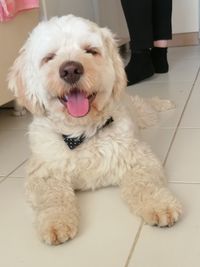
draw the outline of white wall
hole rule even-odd
[[[56,0],[58,1],[52,0],[42,0],[46,3],[47,13],[47,18],[49,18],[53,16],[59,16],[63,15],[72,14],[86,18],[91,19],[89,20],[94,20],[94,15],[93,0]]]
[[[178,33],[195,32],[199,32],[199,0],[173,0],[173,11],[172,15],[173,33]]]
[[[122,38],[128,38],[129,35],[123,11],[121,5],[121,1],[119,0],[93,0],[96,11],[95,13],[96,21],[100,26],[104,27],[106,26],[110,28],[113,32]]]
[[[72,13],[72,14],[86,18],[96,22],[102,27],[106,26],[110,28],[115,33],[119,36],[124,38],[128,37],[128,32],[125,19],[123,13],[120,2],[120,0],[63,0],[42,0],[46,5],[47,17],[48,19],[54,16],[58,16]],[[42,10],[42,15],[44,12]]]
[[[21,12],[14,18],[10,21],[5,23],[0,23],[0,35],[1,39],[0,44],[0,106],[10,101],[14,98],[10,91],[7,88],[7,79],[8,69],[10,68],[18,54],[18,50],[20,49],[27,38],[29,33],[38,22],[39,20],[39,13],[38,9],[35,9],[24,12]]]

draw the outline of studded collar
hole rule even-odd
[[[83,132],[83,134],[79,135],[81,136],[75,137],[71,137],[68,135],[64,135],[64,134],[62,135],[63,137],[64,142],[66,143],[69,148],[69,149],[73,150],[74,149],[79,145],[85,141],[86,137]],[[96,130],[98,131],[104,128],[114,121],[112,117],[110,117],[101,127]]]

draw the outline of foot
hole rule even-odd
[[[78,231],[78,217],[79,217],[76,211],[72,214],[68,214],[65,209],[64,207],[60,207],[56,208],[50,208],[46,210],[42,211],[38,214],[36,224],[37,222],[37,229],[39,234],[41,238],[46,244],[53,245],[58,245],[65,242],[66,241],[74,238]]]
[[[151,58],[150,50],[147,49],[143,50],[133,51],[130,62],[128,64],[125,69],[127,76],[128,82],[128,86],[139,82],[147,78],[151,77],[154,73],[154,69]]]
[[[167,57],[167,48],[159,47],[153,47],[151,50],[151,56],[153,65],[156,73],[167,73],[169,69],[169,67]]]
[[[180,216],[182,212],[182,208],[180,202],[167,190],[163,190],[158,193],[158,195],[152,196],[151,200],[150,198],[144,209],[142,209],[141,216],[147,224],[155,226],[164,227],[170,227],[174,225],[179,219]]]

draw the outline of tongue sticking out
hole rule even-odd
[[[68,100],[66,104],[67,106],[68,112],[74,117],[82,117],[86,115],[89,111],[89,101],[87,97],[86,97],[84,93],[77,90],[73,91],[68,95]]]

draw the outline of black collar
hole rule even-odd
[[[63,133],[62,137],[63,136],[64,141],[72,151],[74,149],[83,142],[86,138],[87,137],[83,134],[77,137],[71,137],[68,135],[64,135]],[[104,128],[114,121],[112,117],[111,117],[102,125],[104,126],[102,126],[97,129],[97,131],[103,128]]]

